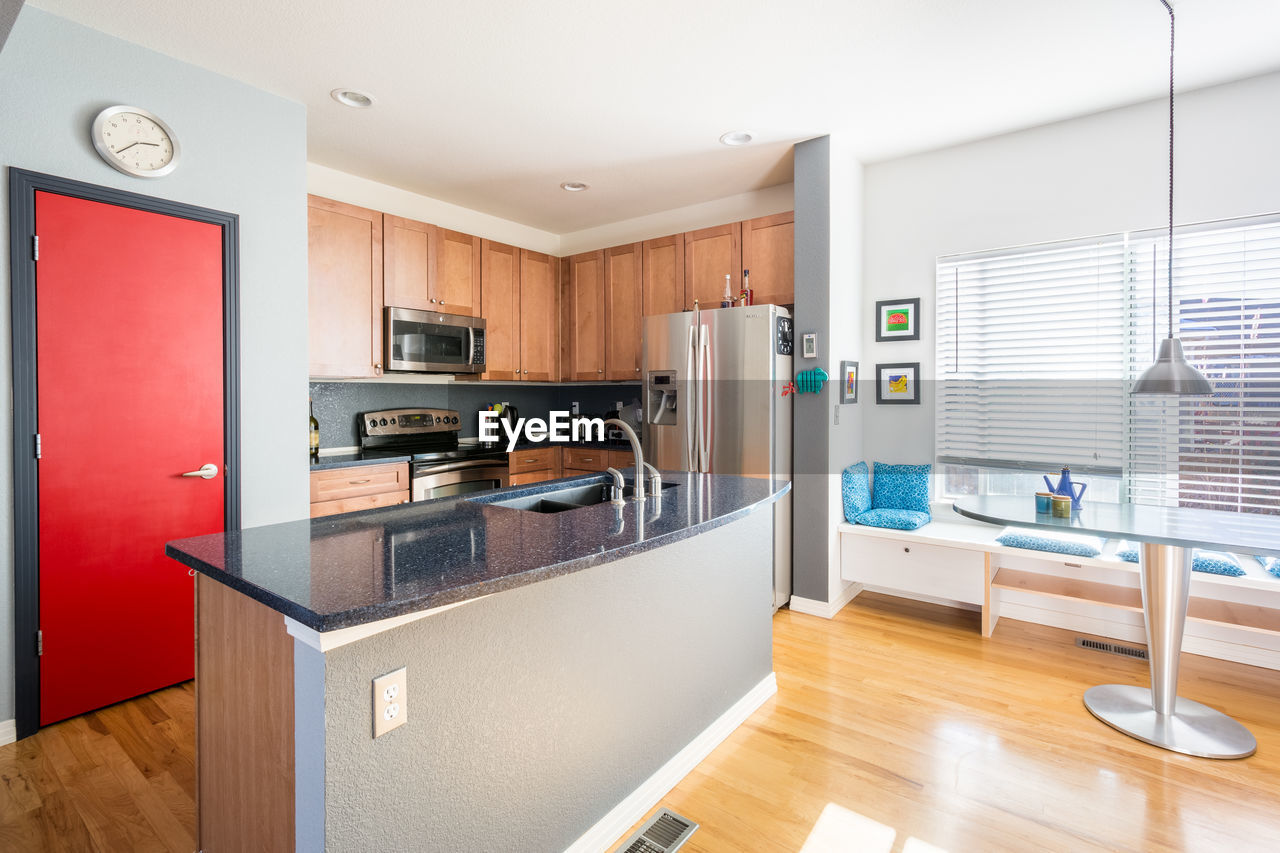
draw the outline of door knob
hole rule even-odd
[[[207,463],[199,469],[195,471],[186,472],[181,475],[183,477],[198,477],[206,480],[214,478],[218,473],[218,466],[212,463]]]

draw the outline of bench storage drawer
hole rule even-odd
[[[841,566],[843,579],[849,581],[943,599],[982,605],[985,597],[985,560],[983,552],[862,535],[841,535]]]

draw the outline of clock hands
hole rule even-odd
[[[154,147],[159,147],[159,143],[154,143],[142,141],[136,141],[117,150],[115,153],[119,154],[137,145],[148,145]]]

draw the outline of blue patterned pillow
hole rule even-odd
[[[1075,534],[1057,534],[1022,528],[1010,527],[1005,529],[995,541],[1005,546],[1085,557],[1095,557],[1101,553],[1103,541],[1097,537]]]
[[[931,515],[911,510],[889,509],[872,509],[861,513],[856,518],[856,524],[892,529],[907,530],[913,530],[923,526],[931,521]]]
[[[1280,578],[1280,557],[1273,557],[1257,555],[1256,558],[1264,570],[1276,577]]]
[[[891,465],[875,461],[874,466],[873,499],[872,508],[877,509],[898,509],[909,510],[928,514],[930,510],[929,501],[929,477],[932,465]]]
[[[842,499],[845,519],[850,523],[856,523],[856,517],[871,508],[872,501],[868,465],[863,461],[849,467],[842,472]]]
[[[1234,555],[1224,552],[1196,550],[1193,555],[1192,570],[1205,573],[1237,577],[1246,574]]]
[[[1225,552],[1203,551],[1198,549],[1193,552],[1192,570],[1204,573],[1216,574],[1237,577],[1245,574],[1235,556]],[[1139,562],[1139,550],[1137,544],[1127,541],[1122,541],[1116,553],[1117,558],[1134,563]]]

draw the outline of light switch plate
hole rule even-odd
[[[372,699],[373,707],[373,737],[376,738],[404,724],[407,719],[406,667],[373,679]]]

